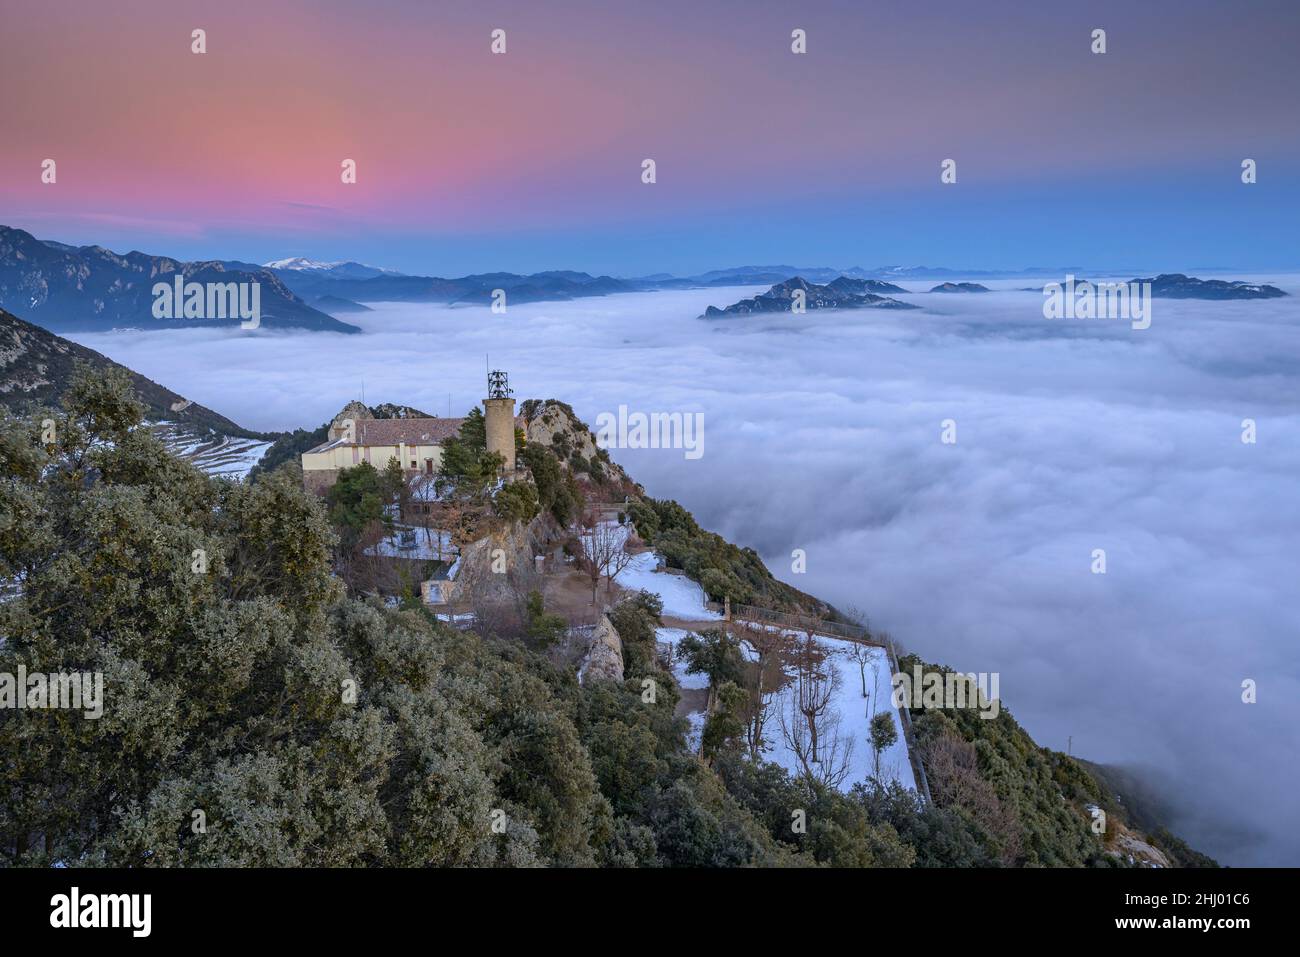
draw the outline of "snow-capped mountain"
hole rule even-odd
[[[325,278],[350,279],[367,279],[385,275],[402,275],[398,271],[349,261],[320,262],[301,257],[293,257],[264,263],[264,268],[310,274]]]

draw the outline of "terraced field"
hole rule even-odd
[[[271,445],[270,441],[237,437],[167,421],[160,421],[149,425],[154,432],[174,454],[191,462],[210,475],[242,480]]]

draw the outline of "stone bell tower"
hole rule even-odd
[[[487,451],[501,454],[504,461],[503,471],[507,477],[513,476],[515,469],[515,404],[505,371],[490,371],[488,378],[488,396],[484,401]]]

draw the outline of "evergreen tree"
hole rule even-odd
[[[874,758],[874,775],[878,779],[880,775],[880,758],[882,753],[894,745],[898,739],[898,733],[892,715],[889,711],[881,711],[872,717],[869,724],[869,736]]]
[[[362,462],[355,466],[340,470],[336,481],[330,488],[326,497],[330,520],[339,533],[341,546],[345,554],[353,553],[368,535],[372,535],[385,517],[384,506],[387,499],[386,490],[380,474],[369,462]]]

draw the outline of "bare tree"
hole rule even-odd
[[[605,570],[607,589],[607,593],[611,590],[615,578],[631,563],[635,556],[628,551],[628,532],[623,528],[612,526],[610,530],[616,533],[617,541],[612,544],[608,561]]]
[[[817,784],[836,789],[849,776],[854,743],[850,736],[840,733],[841,719],[838,711],[831,711],[820,716],[820,733],[815,735],[800,704],[798,694],[785,695],[785,706],[779,710],[781,730],[786,745],[795,756],[803,776],[811,784]]]
[[[1012,864],[1019,858],[1022,844],[1020,819],[1013,804],[1002,804],[993,785],[979,773],[976,746],[951,732],[942,732],[923,744],[925,766],[934,802],[939,807],[954,806],[964,808],[999,841],[1000,857],[1005,864]]]
[[[778,698],[773,690],[758,688],[751,691],[745,731],[745,743],[752,761],[757,762],[767,748],[766,730],[774,713]]]
[[[860,673],[862,698],[868,698],[869,694],[865,677],[867,667],[873,663],[874,656],[869,646],[858,642],[852,642],[849,647],[848,656],[859,668]]]
[[[817,644],[813,634],[809,632],[800,647],[797,664],[796,699],[799,712],[803,715],[809,731],[811,760],[815,763],[819,761],[819,733],[818,722],[826,712],[839,682],[838,671],[826,661],[828,653]]]
[[[753,655],[755,679],[751,688],[746,727],[746,743],[751,759],[757,761],[765,749],[766,742],[765,729],[774,713],[775,693],[783,675],[782,653],[790,646],[790,638],[780,630],[757,623],[736,623],[731,626],[740,643],[750,649]]]
[[[601,520],[599,513],[589,510],[583,517],[583,529],[581,536],[585,558],[585,568],[592,582],[592,603],[596,605],[599,581],[603,575],[607,581],[607,593],[611,589],[615,577],[628,566],[632,559],[626,548],[627,530],[617,524]]]

